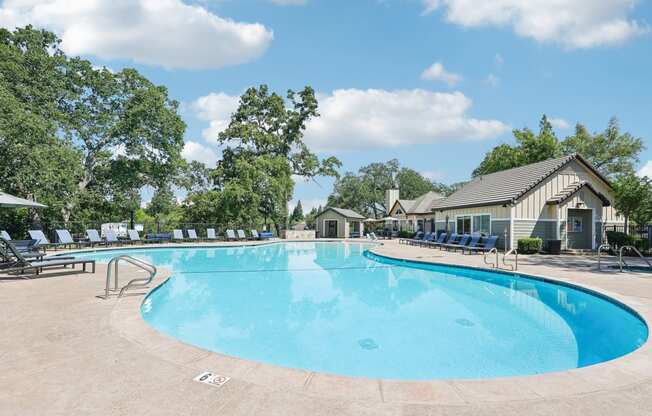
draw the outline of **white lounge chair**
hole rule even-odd
[[[231,229],[227,229],[226,232],[226,239],[229,240],[237,240],[237,238],[234,231]]]
[[[207,228],[206,230],[207,236],[207,240],[217,240],[217,238],[216,233],[214,228]]]
[[[122,243],[118,238],[114,231],[112,230],[108,230],[105,232],[106,236],[106,242],[112,244],[122,245]]]
[[[37,244],[42,247],[54,247],[56,250],[57,244],[51,243],[44,234],[42,230],[29,230],[28,232],[31,238],[32,239],[37,240]]]
[[[183,241],[184,240],[183,231],[180,229],[177,229],[173,230],[173,240],[179,240]]]
[[[258,230],[253,229],[251,230],[250,231],[253,240],[259,240],[261,239],[257,231]]]
[[[248,239],[244,231],[245,230],[239,229],[237,231],[237,236],[239,240],[246,240]]]
[[[61,230],[56,230],[58,240],[58,244],[64,246],[73,246],[79,248],[84,245],[89,243],[82,241],[74,241],[74,240],[69,231],[64,229],[59,229]]]
[[[131,230],[128,230],[129,241],[133,243],[138,243],[143,241],[140,238],[138,231],[133,229],[129,229]]]
[[[10,236],[5,230],[1,230],[0,233],[0,237],[4,239],[4,240],[11,241],[11,237]]]
[[[196,233],[196,230],[192,229],[188,229],[187,232],[188,236],[188,240],[198,241],[199,239]]]

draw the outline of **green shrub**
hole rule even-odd
[[[416,232],[407,231],[403,231],[403,230],[398,232],[398,237],[401,238],[411,238],[415,236]]]
[[[542,248],[543,242],[542,238],[522,238],[517,240],[517,249],[519,253],[524,254],[531,254],[540,252]]]
[[[606,231],[607,241],[612,247],[616,248],[621,247],[627,245],[634,245],[634,239],[630,236],[622,232],[614,231]]]
[[[632,245],[634,245],[641,253],[645,253],[650,249],[648,240],[644,238],[632,238]]]

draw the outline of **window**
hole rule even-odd
[[[567,231],[571,233],[581,233],[583,230],[583,224],[582,217],[575,217],[571,216],[568,220],[567,225]]]
[[[490,227],[491,219],[490,215],[477,215],[473,217],[473,233],[478,233],[488,235],[491,233]]]
[[[459,216],[458,218],[457,216],[456,232],[459,234],[466,234],[471,233],[471,220],[472,222],[471,216]]]

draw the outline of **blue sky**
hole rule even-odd
[[[536,127],[543,112],[554,119],[560,139],[571,134],[577,121],[594,131],[603,130],[611,116],[619,117],[622,128],[652,144],[652,120],[649,101],[652,96],[652,7],[649,1],[621,0],[553,0],[546,2],[503,0],[489,3],[479,0],[237,0],[186,2],[179,0],[122,0],[86,2],[5,0],[0,7],[0,26],[11,27],[29,22],[53,30],[61,35],[64,49],[116,70],[131,65],[155,82],[168,86],[171,96],[182,103],[183,119],[188,123],[186,157],[213,163],[220,153],[213,141],[244,88],[265,83],[278,92],[310,85],[320,94],[322,118],[309,127],[306,140],[321,156],[336,155],[343,163],[342,171],[354,171],[364,164],[398,158],[402,164],[446,183],[467,179],[487,151],[501,142],[512,142],[511,128]],[[319,185],[298,182],[294,196],[309,207],[324,201],[332,188],[332,180],[319,178]],[[652,148],[642,154],[640,168],[652,159]]]

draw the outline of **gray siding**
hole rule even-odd
[[[556,239],[556,221],[544,221],[522,220],[514,219],[514,244],[517,244],[518,239],[523,238],[537,237],[542,239],[545,247],[547,240]]]
[[[507,237],[509,241],[509,234],[510,222],[501,220],[499,221],[491,221],[491,227],[492,235],[498,236],[498,238],[496,246],[501,249],[505,249],[506,246],[504,237],[505,235],[505,231],[507,231]]]

